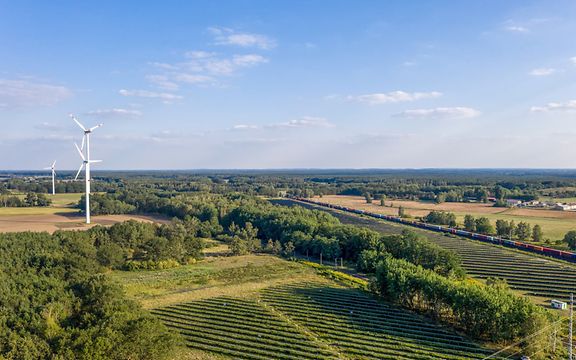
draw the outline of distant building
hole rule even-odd
[[[517,199],[506,199],[506,205],[510,207],[518,206],[522,204],[522,201]]]
[[[576,204],[570,203],[571,204],[565,203],[556,203],[553,208],[555,210],[567,211],[571,211],[576,210]]]

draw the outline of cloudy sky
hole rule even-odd
[[[103,159],[100,169],[289,168],[535,167],[544,168],[576,168],[576,2],[570,0],[396,1],[367,0],[191,1],[0,1],[0,169],[38,169],[58,160],[58,168],[76,169],[80,162],[72,144],[82,136],[67,114],[73,113],[88,126],[104,123],[93,135],[92,158]]]

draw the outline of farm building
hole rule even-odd
[[[568,211],[572,211],[576,210],[576,204],[572,203],[558,203],[556,204],[555,204],[553,209],[555,210]]]
[[[522,201],[517,199],[506,199],[506,205],[510,207],[522,205]]]

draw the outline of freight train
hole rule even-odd
[[[406,219],[396,216],[378,214],[365,211],[327,203],[313,201],[309,199],[298,197],[292,197],[292,199],[303,202],[352,213],[390,221],[407,225],[425,229],[444,233],[448,233],[485,242],[496,244],[553,257],[556,258],[573,262],[576,262],[576,253],[541,246],[490,235],[475,233],[456,228],[448,227],[424,222],[411,219]]]

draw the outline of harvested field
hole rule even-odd
[[[109,226],[119,222],[130,220],[134,220],[148,222],[155,222],[166,223],[170,220],[164,217],[144,215],[109,215],[93,216],[91,225],[84,224],[84,217],[76,210],[70,209],[74,212],[62,212],[60,208],[58,212],[43,214],[36,214],[36,213],[21,215],[0,215],[0,232],[13,232],[32,231],[39,232],[46,231],[52,233],[58,230],[84,230],[92,226],[99,225]],[[35,208],[21,208],[24,209],[37,209]]]

